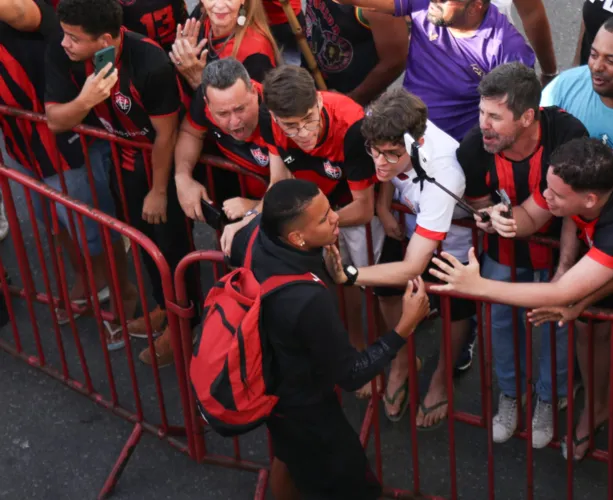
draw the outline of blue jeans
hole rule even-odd
[[[95,141],[88,149],[95,189],[98,200],[98,207],[102,212],[115,217],[115,205],[110,186],[110,170],[112,166],[112,155],[109,143],[104,141]],[[95,206],[86,167],[79,168],[68,170],[63,173],[66,185],[67,195],[91,207]],[[97,256],[102,254],[104,250],[103,238],[98,223],[89,217],[84,216],[83,221],[88,248],[91,256]],[[59,223],[65,229],[70,231],[70,216],[65,206],[60,203],[56,203],[56,209]],[[34,211],[38,220],[43,221],[43,203],[48,203],[47,199],[43,199],[35,192],[31,190]],[[60,174],[41,179],[45,184],[58,191],[62,192]],[[9,166],[33,178],[37,178],[33,172],[12,161]],[[117,241],[120,237],[119,233],[110,230],[111,241]],[[79,242],[82,247],[81,239],[75,212],[74,222],[76,230],[79,235]]]
[[[491,305],[492,343],[495,369],[500,389],[507,396],[516,398],[515,360],[512,307],[501,305]],[[540,328],[541,332],[541,348],[536,393],[542,400],[551,403],[553,399],[552,390],[551,363],[551,338],[549,325],[545,325]],[[555,335],[556,339],[556,357],[557,387],[558,397],[565,397],[567,393],[568,345],[568,328],[564,327],[556,327]],[[485,254],[482,261],[481,272],[483,277],[493,280],[511,282],[511,268],[495,261]],[[518,308],[518,329],[520,356],[521,386],[522,394],[526,392],[526,329],[524,319],[525,308]],[[535,270],[518,267],[516,274],[516,282],[533,282],[535,278]],[[548,271],[536,271],[540,281],[547,281],[549,277]],[[540,329],[534,328],[535,334]]]

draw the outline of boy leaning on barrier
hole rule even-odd
[[[514,208],[512,219],[499,215],[505,209],[498,204],[491,212],[491,226],[503,237],[512,238],[530,235],[549,222],[553,216],[564,217],[564,227],[561,239],[561,252],[570,249],[572,256],[569,267],[556,281],[536,283],[510,283],[490,280],[479,275],[479,264],[472,249],[469,264],[465,266],[449,254],[442,254],[441,259],[432,259],[439,269],[430,272],[446,284],[434,287],[440,291],[454,291],[520,307],[533,308],[579,304],[584,307],[604,297],[611,289],[610,283],[613,278],[613,151],[597,139],[574,139],[559,147],[550,159],[546,175],[546,185],[533,193],[529,200]],[[577,326],[577,355],[582,378],[586,386],[589,379],[589,370],[593,368],[594,400],[590,401],[586,389],[585,404],[572,437],[573,449],[570,453],[574,460],[582,460],[589,452],[589,439],[591,432],[600,430],[607,421],[610,359],[610,322],[594,324],[593,366],[589,366],[588,325],[580,320]],[[534,322],[550,318],[548,308],[532,315]],[[587,251],[577,262],[578,239],[585,243]],[[596,305],[611,308],[613,303],[611,294]],[[593,409],[595,429],[590,429],[589,407]],[[562,454],[567,455],[566,439],[562,439]],[[554,309],[553,319],[558,319]]]
[[[500,198],[502,190],[509,195],[512,205],[535,205],[534,199],[545,185],[550,156],[557,147],[574,138],[587,136],[587,131],[578,119],[556,107],[539,107],[541,96],[541,85],[534,70],[519,63],[510,63],[497,67],[483,78],[479,86],[481,96],[479,125],[469,132],[459,146],[457,157],[466,175],[466,200],[476,209],[483,209],[498,216],[500,212],[492,207]],[[526,383],[525,366],[526,329],[523,321],[517,321],[519,341],[520,374],[515,373],[515,352],[513,310],[508,305],[493,304],[491,311],[492,327],[491,331],[495,370],[500,390],[498,410],[493,420],[493,440],[500,444],[510,439],[516,429],[519,409],[525,402]],[[485,241],[486,246],[481,258],[483,277],[510,282],[514,268],[516,281],[530,282],[535,280],[535,272],[541,280],[548,280],[551,261],[551,250],[542,245],[509,239],[496,233],[490,222],[484,223],[476,215],[477,225],[486,232]],[[535,448],[542,448],[550,442],[553,436],[553,413],[551,337],[547,328],[542,330],[538,380],[536,384],[537,401],[534,413],[532,443]],[[567,383],[567,328],[558,328],[556,332],[557,386],[558,406],[561,410],[566,405]],[[555,236],[559,235],[559,220],[554,220],[532,231]],[[564,254],[569,249],[564,249],[557,264],[558,269],[552,280],[556,280],[569,265]],[[521,395],[517,394],[516,376],[520,376]]]
[[[472,239],[471,229],[451,225],[453,220],[468,217],[470,213],[456,205],[454,198],[430,182],[425,182],[418,177],[419,167],[414,168],[414,162],[419,162],[427,172],[459,198],[463,196],[465,185],[464,174],[456,159],[457,141],[428,120],[428,110],[421,99],[403,89],[394,89],[386,92],[368,107],[362,126],[366,150],[373,159],[377,178],[381,183],[377,204],[377,213],[385,229],[386,236],[378,265],[358,268],[351,284],[358,286],[374,286],[386,326],[392,328],[402,313],[402,289],[389,287],[402,286],[425,272],[432,257],[440,246],[465,263]],[[430,429],[441,424],[447,415],[447,401],[445,349],[441,348],[437,368],[431,380],[429,389],[417,413],[417,429]],[[399,421],[409,402],[408,378],[409,368],[406,347],[402,348],[392,362],[388,383],[384,396],[385,412],[390,421]],[[475,303],[462,299],[451,299],[451,363],[456,363],[470,331],[470,319],[475,313]],[[393,197],[414,212],[405,216],[406,234],[391,211]],[[337,282],[346,284],[347,278],[339,263],[336,275]],[[421,161],[412,154],[411,140],[415,140],[422,154]]]

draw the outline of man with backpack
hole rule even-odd
[[[271,488],[277,499],[301,498],[375,500],[381,493],[381,486],[372,471],[356,433],[347,420],[334,390],[337,385],[348,391],[353,391],[370,381],[390,362],[430,309],[422,279],[409,282],[403,301],[403,313],[396,326],[361,353],[352,347],[338,312],[334,290],[322,253],[325,247],[331,266],[338,250],[334,247],[339,231],[339,217],[331,208],[327,198],[314,183],[305,180],[290,179],[276,182],[264,196],[262,213],[236,234],[231,249],[230,264],[241,268],[213,288],[218,300],[212,302],[204,323],[203,334],[192,361],[191,374],[204,414],[215,405],[229,403],[229,409],[239,408],[247,399],[241,395],[247,386],[252,399],[272,394],[278,399],[265,420],[271,435],[276,458],[272,465]],[[235,330],[240,352],[233,357],[231,348],[224,362],[219,363],[220,373],[204,392],[220,394],[215,400],[203,401],[195,375],[200,351],[210,365],[217,361],[207,354],[207,344],[214,335],[219,340],[219,328],[209,337],[207,323],[218,319],[231,331]],[[259,320],[248,322],[249,312],[241,313],[229,299],[245,282],[251,271],[257,281],[251,310],[259,308]],[[254,350],[261,354],[259,360],[266,389],[257,394],[258,381],[251,377]],[[245,318],[235,327],[232,321],[240,314]],[[233,422],[238,422],[241,416],[235,410]],[[220,391],[224,379],[228,381],[226,390]],[[252,342],[253,330],[261,334]],[[219,292],[225,280],[226,292]],[[297,280],[288,282],[288,275]]]

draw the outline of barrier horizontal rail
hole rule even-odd
[[[0,339],[0,348],[24,360],[134,424],[134,428],[101,494],[109,494],[144,431],[154,434],[200,462],[251,471],[258,473],[256,498],[264,498],[268,478],[267,463],[243,459],[239,440],[232,441],[233,454],[225,455],[210,452],[204,444],[204,428],[196,411],[188,375],[192,334],[189,322],[189,305],[183,279],[189,267],[202,259],[222,264],[222,255],[206,251],[189,254],[177,269],[174,279],[158,248],[147,238],[130,226],[99,211],[75,201],[43,184],[4,167],[0,167],[0,186],[4,196],[24,288],[9,284],[4,277],[4,265],[0,258],[0,281],[11,319],[13,344]],[[114,230],[128,237],[133,244],[132,253],[135,263],[139,261],[136,247],[144,247],[163,269],[168,320],[172,333],[175,360],[176,382],[180,387],[180,407],[181,425],[171,425],[161,408],[159,422],[149,421],[141,411],[123,408],[116,395],[108,396],[97,390],[91,376],[87,377],[88,365],[78,347],[79,342],[73,314],[85,313],[87,308],[93,309],[96,322],[114,319],[114,314],[101,309],[95,294],[88,306],[75,306],[68,299],[66,272],[62,271],[61,252],[54,238],[57,228],[57,214],[53,213],[55,202],[65,206],[76,216],[74,232],[83,236],[83,218],[90,218],[105,227],[105,245],[109,245],[109,231]],[[487,428],[488,442],[488,498],[494,498],[495,482],[494,455],[491,424],[493,413],[492,390],[491,303],[473,296],[442,292],[441,309],[442,333],[446,341],[444,354],[448,373],[451,369],[449,297],[461,297],[476,300],[486,311],[479,310],[479,349],[482,411],[481,415],[457,411],[450,396],[448,427],[450,438],[450,499],[459,496],[455,454],[455,423],[460,422]],[[62,367],[52,366],[46,358],[38,325],[32,327],[37,354],[28,354],[22,343],[13,305],[9,298],[11,293],[25,299],[28,309],[34,311],[34,302],[49,306],[52,317],[54,308],[64,302],[69,305],[70,325],[84,376],[78,379],[72,376],[62,353],[64,340],[58,326],[53,326]],[[59,293],[51,293],[50,279],[45,279],[45,292],[38,292],[34,286],[21,230],[12,231],[20,226],[8,179],[24,186],[27,191],[35,192],[53,202],[49,221],[46,227],[48,244]],[[415,413],[419,399],[415,361],[415,340],[412,336],[408,343],[411,413],[410,429],[413,489],[409,490],[386,484],[383,490],[387,498],[401,498],[430,489],[421,480],[419,463],[423,456],[419,451],[415,426]],[[373,394],[361,425],[360,436],[365,446],[374,435],[375,451],[375,468],[379,477],[383,481],[383,460],[387,458],[381,448],[380,401],[381,395],[372,382]],[[150,146],[116,137],[102,130],[81,126],[75,129],[78,133],[113,142],[114,168],[118,168],[116,145],[136,147],[147,150]],[[527,440],[526,478],[528,499],[534,497],[533,458],[530,443],[531,429],[530,425],[515,434]],[[256,178],[265,185],[266,180],[221,158],[203,155],[201,161],[209,169],[220,168]],[[374,340],[376,334],[375,305],[374,299],[369,292],[366,297],[369,340]],[[34,121],[45,121],[43,116],[0,106],[0,113]],[[590,457],[600,461],[609,461],[609,484],[612,476],[610,455],[613,445],[610,432],[608,450],[597,450],[590,453]],[[567,434],[572,437],[574,400],[571,390],[568,400]],[[581,315],[589,319],[612,320],[611,312],[590,310]],[[574,464],[567,460],[568,499],[572,498]],[[131,384],[135,388],[134,361],[127,341]],[[530,241],[555,247],[557,243],[546,238],[534,237]],[[574,323],[569,338],[569,359],[574,357]],[[112,364],[107,350],[103,346],[104,364],[108,372]],[[154,367],[155,391],[159,394],[161,386],[159,373]],[[478,237],[473,221],[468,220],[460,223],[472,228],[475,241]],[[151,325],[147,325],[148,348],[153,349]],[[30,219],[35,220],[30,199],[26,196]],[[36,242],[38,257],[45,251],[41,240]],[[369,230],[369,261],[373,260],[371,235]],[[532,379],[532,364],[527,363],[527,379]],[[91,288],[94,282],[90,267],[87,277]],[[569,384],[575,368],[569,363]],[[393,205],[396,210],[407,211],[403,205]],[[588,391],[593,391],[593,380],[588,382]],[[531,423],[531,408],[525,421]],[[30,314],[30,319],[35,323],[37,314]],[[85,265],[91,259],[84,254]],[[444,496],[420,496],[439,499]],[[142,271],[136,273],[141,283]],[[528,338],[533,329],[528,325]],[[138,401],[138,387],[134,397]],[[555,442],[550,447],[560,447]],[[608,498],[613,498],[610,488]],[[593,347],[589,358],[594,356]]]

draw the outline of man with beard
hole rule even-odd
[[[212,202],[204,184],[202,173],[194,170],[200,156],[207,133],[211,135],[221,153],[234,163],[261,176],[269,178],[269,154],[268,149],[260,134],[259,120],[270,120],[269,113],[261,103],[262,85],[251,79],[245,67],[237,59],[229,57],[207,64],[202,75],[202,82],[191,104],[190,109],[181,126],[175,151],[176,172],[175,177],[180,203],[186,215],[192,219],[204,221],[200,201]],[[223,184],[215,183],[217,202],[222,202],[227,216],[232,220],[242,218],[255,208],[266,190],[259,182],[246,178],[247,194],[251,199],[237,197],[238,181]],[[226,176],[220,177],[223,181],[234,180]]]
[[[541,87],[535,71],[519,63],[511,63],[498,67],[484,77],[479,86],[480,100],[480,123],[463,140],[456,154],[466,175],[466,199],[477,209],[487,209],[493,219],[485,224],[477,217],[477,225],[488,233],[482,264],[483,277],[501,281],[511,281],[512,266],[516,267],[516,281],[527,282],[534,281],[535,271],[541,272],[540,281],[547,280],[551,256],[548,248],[541,245],[510,239],[506,233],[496,235],[504,206],[491,207],[500,201],[499,191],[504,190],[509,196],[513,205],[513,217],[517,219],[538,202],[535,198],[544,187],[551,154],[559,146],[574,138],[587,136],[585,128],[576,118],[556,107],[539,108]],[[523,396],[516,393],[512,307],[492,304],[491,315],[495,370],[501,391],[498,412],[493,421],[493,440],[499,443],[507,441],[517,428],[518,400]],[[553,438],[553,400],[551,375],[550,336],[548,331],[542,335],[539,377],[536,385],[537,401],[533,421],[533,448],[545,447]],[[566,330],[557,329],[557,387],[559,408],[566,405],[567,376]],[[521,366],[520,370],[522,395],[526,392],[525,367],[525,325],[520,321],[518,327]],[[557,271],[551,280],[556,282],[572,264],[574,258],[572,245],[559,258]],[[523,236],[538,232],[555,235],[559,232],[548,223],[537,227]]]
[[[546,184],[519,207],[514,207],[513,219],[500,219],[495,223],[499,231],[509,237],[522,237],[530,234],[551,220],[552,216],[565,217],[565,230],[561,242],[562,252],[570,245],[573,254],[579,238],[589,249],[557,282],[543,283],[505,283],[489,280],[479,274],[479,264],[472,249],[469,254],[469,263],[466,267],[451,255],[443,253],[442,258],[432,260],[439,270],[431,270],[432,274],[448,284],[434,287],[435,291],[449,291],[472,294],[495,302],[502,301],[520,307],[548,307],[582,303],[585,296],[602,298],[608,295],[597,307],[611,308],[613,270],[613,153],[609,147],[592,138],[578,138],[563,144],[552,155],[546,174]],[[609,410],[610,325],[606,322],[598,324],[590,336],[587,323],[577,322],[577,355],[583,381],[586,387],[592,373],[593,391],[585,391],[585,403],[572,438],[563,437],[562,450],[565,459],[570,453],[576,462],[585,458],[593,445],[592,434],[602,429],[608,418]],[[590,356],[589,342],[593,342],[593,357]]]
[[[557,78],[544,90],[541,102],[542,106],[559,106],[582,121],[588,130],[590,136],[601,140],[610,147],[613,147],[613,16],[605,22],[598,32],[591,47],[587,66],[583,66],[566,71]]]
[[[424,0],[341,0],[341,2],[374,9],[404,17],[411,23],[411,37],[403,85],[405,89],[421,98],[428,108],[431,122],[460,142],[465,135],[478,121],[479,96],[477,88],[482,78],[498,65],[517,60],[532,68],[535,61],[534,53],[523,37],[502,13],[487,0],[464,0],[460,1]],[[555,72],[555,64],[551,71]]]

